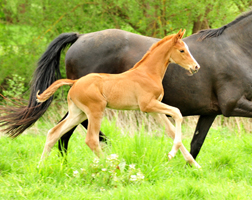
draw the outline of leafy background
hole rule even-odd
[[[4,90],[10,90],[10,85],[8,80],[13,78],[13,74],[17,74],[25,79],[23,83],[27,91],[33,73],[36,67],[36,63],[39,58],[51,41],[60,34],[64,32],[74,32],[87,33],[110,28],[117,28],[149,36],[161,38],[176,31],[181,28],[187,29],[187,36],[202,29],[219,27],[235,19],[241,13],[248,10],[252,3],[250,0],[214,0],[209,1],[203,0],[179,0],[175,1],[169,0],[137,0],[133,1],[129,0],[88,0],[80,1],[74,0],[70,1],[64,0],[56,0],[52,1],[46,0],[0,0],[0,67],[1,71],[0,76],[0,93],[2,94]],[[61,56],[61,69],[64,76],[64,55]]]

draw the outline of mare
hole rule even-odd
[[[198,155],[209,129],[217,115],[223,115],[227,117],[235,116],[246,117],[252,117],[252,46],[252,11],[243,14],[231,22],[217,29],[207,29],[183,39],[189,47],[190,51],[201,67],[201,71],[193,76],[187,76],[184,70],[174,64],[170,64],[163,79],[164,95],[162,102],[169,105],[179,108],[183,116],[200,115],[191,144],[191,153],[194,158]],[[34,124],[37,120],[48,108],[52,100],[52,98],[41,104],[36,103],[36,92],[40,89],[42,93],[47,87],[60,77],[60,54],[67,45],[72,45],[67,52],[65,61],[67,78],[76,79],[93,72],[98,73],[121,73],[133,67],[136,62],[138,62],[151,46],[160,39],[138,35],[121,30],[113,29],[100,31],[86,34],[68,33],[64,33],[60,35],[52,41],[40,59],[33,78],[29,102],[27,106],[14,107],[0,107],[0,109],[5,115],[0,116],[0,124],[6,128],[5,130],[10,136],[15,137]],[[75,126],[61,138],[59,143],[59,147],[63,152],[67,151],[68,143],[71,136],[75,129]],[[81,122],[87,128],[88,120]],[[100,140],[105,139],[101,136]]]
[[[151,114],[160,124],[165,126],[167,133],[174,141],[172,149],[168,155],[169,159],[173,158],[178,150],[180,149],[186,161],[195,166],[200,167],[183,145],[181,138],[181,124],[183,118],[178,108],[167,105],[161,102],[164,94],[162,83],[163,78],[169,63],[176,63],[188,70],[191,75],[196,72],[200,67],[194,58],[192,57],[186,44],[181,40],[185,31],[180,31],[176,34],[170,35],[152,45],[149,50],[140,61],[135,64],[133,68],[123,73],[117,74],[93,73],[87,75],[77,80],[65,79],[61,79],[56,81],[40,95],[36,95],[38,102],[43,102],[50,98],[56,91],[60,87],[64,85],[71,85],[67,98],[68,104],[68,116],[48,132],[46,142],[42,156],[41,161],[47,156],[56,142],[68,131],[86,119],[89,121],[85,142],[94,153],[99,157],[103,155],[99,142],[99,133],[102,118],[106,107],[114,109],[129,110],[140,110]],[[176,129],[172,124],[165,115],[171,115],[175,121]]]

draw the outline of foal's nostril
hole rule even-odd
[[[199,68],[196,64],[195,69],[196,70],[200,69]]]

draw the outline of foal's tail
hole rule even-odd
[[[39,95],[39,89],[36,95],[37,101],[38,102],[44,102],[48,99],[56,92],[58,88],[64,85],[72,85],[78,80],[65,79],[61,79],[56,81],[46,89],[43,93]]]
[[[68,46],[73,44],[81,35],[76,33],[63,33],[53,40],[39,60],[37,68],[35,72],[30,90],[30,97],[27,105],[25,106],[21,105],[17,107],[9,106],[0,106],[0,129],[2,126],[5,130],[0,130],[7,134],[11,137],[16,137],[24,131],[35,123],[45,112],[48,108],[52,101],[52,97],[47,100],[46,102],[38,104],[36,101],[36,92],[39,90],[43,91],[50,86],[53,82],[61,77],[60,72],[60,64],[59,66],[61,52]]]

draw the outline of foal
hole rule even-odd
[[[200,66],[191,55],[187,46],[181,39],[186,31],[181,30],[176,34],[167,36],[160,41],[154,44],[138,63],[131,69],[121,74],[111,74],[95,73],[89,74],[77,80],[63,79],[56,81],[39,96],[37,92],[37,102],[45,102],[49,97],[53,95],[58,88],[64,85],[73,85],[70,89],[67,97],[69,113],[67,117],[48,132],[45,147],[41,159],[42,160],[48,155],[54,145],[59,139],[64,134],[75,126],[88,118],[88,128],[85,142],[95,154],[99,157],[103,155],[99,142],[99,131],[105,107],[116,109],[127,110],[140,110],[151,114],[160,124],[164,125],[169,136],[175,140],[172,149],[168,155],[170,159],[175,156],[176,152],[180,149],[186,161],[195,166],[200,167],[183,145],[181,138],[181,130],[182,116],[179,109],[165,104],[161,102],[164,93],[162,83],[163,78],[169,63],[176,63],[188,70],[191,75],[199,70]],[[165,115],[171,116],[175,121],[176,129],[166,117]]]

